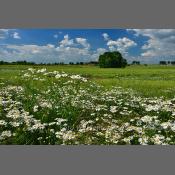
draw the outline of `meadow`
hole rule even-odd
[[[98,66],[82,65],[30,66],[18,65],[0,65],[0,144],[81,144],[95,144],[100,145],[107,144],[140,144],[144,145],[151,144],[175,144],[175,124],[174,120],[175,114],[175,66],[170,66],[150,65],[128,66],[125,68],[99,68]]]
[[[174,90],[175,84],[175,66],[165,66],[155,65],[143,66],[145,65],[137,66],[129,66],[126,68],[117,69],[113,68],[104,69],[106,68],[100,68],[97,66],[92,66],[64,65],[56,66],[47,66],[47,71],[64,71],[68,73],[72,73],[79,74],[92,80],[105,87],[110,89],[114,86],[119,86],[125,88],[131,88],[135,90],[145,96],[159,96],[170,97],[170,98],[174,96],[175,88]],[[20,77],[14,80],[14,77],[18,76],[22,70],[25,70],[31,66],[15,65],[16,66],[11,65],[5,66],[0,66],[0,81],[9,81],[15,84]],[[37,68],[45,68],[46,66],[34,66],[32,67]]]

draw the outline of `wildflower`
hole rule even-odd
[[[50,132],[53,133],[55,132],[54,129],[50,129]]]
[[[58,74],[54,76],[56,77],[54,78],[58,79],[62,76],[59,74]]]
[[[35,105],[33,109],[34,112],[37,112],[38,110],[38,105]]]
[[[63,122],[66,122],[67,120],[68,119],[59,118],[54,119],[57,121],[56,124],[59,125]]]
[[[42,137],[38,137],[37,140],[40,141],[44,138]]]
[[[11,131],[4,131],[1,133],[0,140],[6,138],[13,136],[12,135]]]
[[[171,127],[171,123],[169,122],[163,122],[165,123],[162,123],[159,125],[163,127],[163,129],[167,129],[170,125]]]
[[[149,138],[146,136],[142,135],[142,137],[138,139],[139,143],[142,145],[147,145],[148,143]]]
[[[40,104],[41,107],[46,108],[52,108],[52,104],[46,101],[42,101]]]
[[[46,72],[46,68],[42,68],[44,69],[40,69],[36,72],[38,73],[42,73]]]
[[[0,120],[0,126],[6,126],[7,122],[4,120]]]
[[[160,145],[161,143],[162,145],[165,139],[165,137],[163,135],[155,134],[151,139],[154,143]]]
[[[110,106],[110,112],[115,113],[117,112],[117,106]]]
[[[143,117],[140,119],[140,120],[146,123],[148,123],[152,122],[152,117],[151,117],[147,115]]]

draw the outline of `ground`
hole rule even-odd
[[[175,115],[175,67],[169,66],[150,65],[130,66],[120,69],[116,68],[110,69],[103,69],[96,66],[65,65],[53,66],[33,66],[11,65],[0,65],[0,144],[91,144],[104,145],[113,144],[143,144],[165,144],[163,145],[175,144],[175,123],[174,119]]]

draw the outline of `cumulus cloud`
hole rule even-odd
[[[137,43],[130,39],[126,37],[122,37],[124,38],[119,38],[116,40],[109,40],[107,43],[108,48],[109,46],[109,50],[114,51],[114,50],[118,50],[120,52],[124,54],[125,54],[129,53],[127,51],[128,49],[137,45]]]
[[[99,55],[100,54],[106,50],[102,48],[98,48],[97,50],[93,51],[90,49],[90,45],[87,40],[86,38],[78,38],[72,39],[67,35],[65,35],[62,41],[59,42],[58,45],[49,44],[45,45],[31,45],[33,44],[13,45],[14,44],[1,45],[0,50],[0,57],[5,61],[13,61],[24,60],[32,62],[41,63],[41,62],[46,63],[65,62],[63,63],[76,62],[86,62],[90,61],[97,60]]]
[[[13,38],[16,39],[21,39],[21,37],[20,37],[18,32],[14,32],[13,34]]]
[[[103,33],[102,35],[104,39],[107,43],[106,44],[108,47],[110,51],[114,51],[116,50],[120,52],[125,55],[128,55],[128,49],[130,49],[132,47],[136,46],[137,44],[136,42],[126,37],[115,39],[117,40],[110,39],[109,35],[107,33]]]
[[[104,54],[102,53],[107,52],[107,49],[103,48],[98,48],[97,50],[93,52],[91,56],[91,60],[98,61],[99,55]]]
[[[74,40],[72,39],[69,40],[69,35],[67,35],[69,34],[65,35],[63,40],[61,41],[60,42],[60,47],[71,46],[74,44]]]
[[[8,33],[9,30],[7,29],[0,29],[0,39],[3,39],[7,37]]]
[[[57,39],[58,38],[58,34],[54,34],[53,37]]]
[[[125,37],[114,40],[110,39],[108,35],[103,35],[109,40],[106,40],[106,44],[108,48],[98,48],[95,50],[92,49],[90,44],[87,39],[82,37],[72,38],[67,34],[68,35],[64,35],[63,39],[56,44],[56,45],[51,44],[41,45],[29,44],[17,45],[13,44],[1,45],[0,48],[0,58],[6,61],[13,61],[24,60],[39,63],[44,62],[42,63],[47,63],[62,62],[66,63],[73,62],[87,62],[91,61],[98,60],[99,56],[100,55],[107,51],[111,50],[117,50],[119,51],[126,56],[128,52],[128,49],[137,45],[134,41],[130,39]],[[14,33],[17,31],[13,32]]]
[[[56,40],[59,36],[60,35],[63,33],[60,31],[59,30],[58,34],[54,34],[53,36]]]
[[[164,56],[175,55],[175,29],[128,29],[128,31],[134,32],[136,36],[143,36],[148,37],[148,41],[142,47],[143,53],[142,51],[141,56],[149,57],[160,56]]]
[[[107,33],[103,33],[102,35],[105,41],[108,41],[110,39],[108,34]]]
[[[76,38],[76,42],[84,47],[88,49],[90,48],[90,44],[88,43],[86,38]]]
[[[49,62],[49,58],[52,62],[53,60],[52,56],[54,56],[54,60],[55,59],[56,53],[54,48],[53,45],[48,44],[48,45],[41,46],[37,45],[6,45],[2,47],[1,46],[0,55],[2,59],[3,57],[3,60],[10,61],[14,61],[23,60],[35,62],[39,63],[42,62]],[[2,50],[4,51],[6,52],[2,52]]]
[[[89,50],[90,48],[90,44],[88,43],[86,38],[81,38],[69,39],[69,34],[65,35],[63,40],[61,42],[60,40],[60,45],[54,49],[57,51],[57,52],[59,56],[59,60],[64,61],[65,63],[69,63],[67,62],[71,61],[75,62],[80,61],[85,62],[91,59],[91,51]]]

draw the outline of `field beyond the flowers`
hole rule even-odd
[[[175,66],[170,66],[149,65],[131,66],[120,69],[115,68],[107,69],[103,69],[96,66],[80,65],[37,66],[12,65],[0,65],[0,144],[77,144],[95,144],[100,145],[107,144],[139,144],[143,145],[150,144],[175,144]]]
[[[88,78],[91,80],[96,82],[101,85],[105,86],[105,88],[111,88],[114,86],[119,86],[125,88],[131,88],[135,90],[145,96],[156,96],[173,97],[175,92],[175,66],[162,66],[158,65],[142,66],[144,65],[138,66],[129,66],[123,69],[108,68],[108,69],[99,68],[98,66],[94,66],[64,65],[56,66],[32,66],[38,69],[45,68],[50,71],[63,71],[68,73],[79,74]],[[17,84],[18,83],[16,79],[14,81],[14,77],[19,75],[20,71],[28,69],[31,66],[15,65],[0,66],[0,81],[10,81]]]

